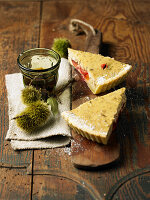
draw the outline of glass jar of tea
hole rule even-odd
[[[20,69],[22,73],[23,77],[23,81],[25,86],[30,85],[32,85],[43,92],[47,91],[48,93],[52,93],[54,90],[55,89],[58,78],[58,71],[60,63],[60,59],[61,61],[59,54],[57,53],[53,50],[42,48],[33,48],[35,49],[30,49],[26,51],[25,51],[18,56],[17,62]]]

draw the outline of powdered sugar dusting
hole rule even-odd
[[[71,148],[69,147],[65,147],[64,150],[64,152],[68,154],[70,157],[71,153]]]
[[[94,130],[95,128],[96,127],[92,125],[87,122],[87,120],[83,120],[83,119],[70,112],[66,112],[62,113],[62,116],[65,116],[63,117],[69,120],[69,124],[70,122],[73,126],[77,127],[82,130]]]
[[[89,149],[85,146],[83,145],[82,144],[82,140],[84,140],[84,137],[82,137],[78,140],[71,139],[71,143],[72,145],[68,147],[67,146],[63,148],[56,148],[52,155],[52,156],[56,156],[54,157],[58,156],[56,155],[63,156],[64,161],[65,160],[68,160],[69,157],[75,154],[80,152],[84,152],[84,151]]]
[[[125,66],[124,69],[124,70],[128,70],[127,71],[131,69],[131,66],[129,64],[125,64],[127,65],[123,65]]]
[[[105,136],[109,133],[102,131],[101,130],[99,134],[102,136]]]
[[[98,77],[96,82],[98,83],[96,84],[104,84],[104,83],[106,79],[105,80],[104,76],[100,77]]]

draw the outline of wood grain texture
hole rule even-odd
[[[66,147],[64,148],[52,149],[50,150],[36,151],[34,157],[34,169],[33,174],[34,174],[33,178],[34,182],[33,187],[33,199],[36,199],[40,197],[44,198],[46,195],[47,199],[53,198],[56,194],[56,199],[91,199],[101,199],[101,197],[99,193],[96,188],[87,177],[86,178],[87,173],[83,173],[74,168],[73,164],[71,161],[71,151],[70,147]],[[27,174],[31,174],[30,168]],[[40,185],[46,185],[46,189],[43,187]],[[70,189],[68,188],[72,188],[72,190]]]
[[[1,151],[0,162],[3,163],[16,166],[27,165],[30,161],[32,153],[30,151],[21,153],[12,151],[10,147],[9,142],[5,141],[5,137],[8,129],[8,112],[7,93],[5,83],[5,74],[15,73],[20,71],[17,65],[17,58],[20,53],[27,49],[39,46],[38,45],[39,27],[39,13],[35,17],[36,10],[34,7],[35,5],[39,6],[39,4],[30,4],[30,6],[26,3],[13,3],[7,2],[9,3],[1,3],[0,8],[0,18],[4,20],[0,20],[0,26],[1,30],[0,35],[0,50],[1,52],[0,57],[0,61],[1,69],[0,67],[1,79],[1,85],[0,95],[1,99],[0,104],[1,113],[0,111],[1,119],[1,134],[0,141],[1,139],[0,145]]]
[[[43,2],[42,11],[42,17],[40,41],[40,46],[50,48],[55,37],[67,37],[71,42],[73,48],[83,50],[85,43],[85,37],[82,35],[76,37],[68,32],[68,25],[71,18],[77,18],[85,21],[93,25],[97,29],[101,30],[103,37],[102,55],[108,55],[116,59],[133,65],[133,69],[126,82],[122,83],[119,87],[123,86],[127,86],[127,97],[128,95],[127,107],[122,115],[117,128],[118,133],[122,147],[122,156],[119,164],[112,167],[94,172],[80,171],[74,168],[71,162],[71,152],[64,156],[66,149],[54,150],[47,150],[45,154],[35,151],[34,180],[38,181],[33,184],[33,194],[37,191],[36,187],[40,189],[38,179],[36,175],[45,173],[50,175],[52,170],[59,170],[59,172],[62,176],[66,171],[69,174],[75,174],[81,180],[85,180],[91,183],[91,188],[103,198],[114,184],[123,177],[135,169],[149,165],[150,163],[148,156],[149,155],[148,120],[147,116],[148,110],[148,90],[149,76],[146,71],[149,70],[148,64],[149,60],[149,48],[148,44],[149,38],[149,29],[148,14],[146,14],[145,9],[149,4],[147,1],[142,2],[136,1],[94,1],[82,1],[82,3],[77,1],[59,1]],[[81,103],[86,101],[90,94],[85,84],[81,92],[80,85],[81,84],[77,83],[78,90],[74,96],[72,106],[77,103]],[[42,179],[44,184],[51,190],[52,186],[47,184],[47,180],[52,178],[47,176],[45,179],[43,175]],[[142,89],[144,91],[143,95],[139,89],[138,78],[140,78]],[[141,74],[142,66],[147,66],[144,70],[144,75]],[[141,135],[145,135],[141,143]],[[145,154],[146,160],[142,155],[143,152]],[[145,76],[147,81],[145,86],[145,79],[143,76]],[[66,194],[67,187],[63,189]],[[143,128],[139,129],[141,123]],[[137,101],[140,101],[140,107]],[[140,114],[142,109],[144,113]],[[56,179],[53,183],[57,183]],[[139,152],[142,148],[142,153]],[[73,186],[73,183],[69,183]],[[139,119],[137,120],[137,115]]]
[[[135,170],[131,173],[121,179],[113,186],[109,192],[106,197],[106,200],[119,199],[125,199],[123,200],[130,199],[144,200],[150,198],[150,194],[149,189],[150,185],[149,181],[150,175],[150,167],[146,167],[141,169]]]
[[[150,165],[149,155],[150,151],[150,141],[149,132],[150,128],[149,118],[149,103],[150,85],[149,74],[150,48],[149,44],[150,38],[150,27],[149,22],[150,16],[149,12],[150,2],[146,0],[142,1],[134,0],[89,0],[77,1],[66,0],[34,1],[32,2],[6,1],[0,2],[0,53],[1,76],[0,83],[1,87],[0,94],[1,135],[0,140],[0,165],[1,163],[0,173],[4,175],[0,179],[0,199],[15,199],[15,195],[11,190],[17,191],[17,199],[24,199],[30,197],[33,199],[49,199],[49,197],[57,199],[102,199],[108,193],[112,186],[128,174],[136,169],[142,168]],[[122,114],[117,129],[117,133],[119,136],[122,148],[122,154],[120,163],[111,167],[95,171],[86,171],[75,169],[71,160],[71,152],[69,147],[57,149],[39,150],[32,151],[14,152],[11,148],[9,142],[4,141],[5,135],[8,129],[7,102],[7,96],[4,81],[4,74],[18,72],[16,61],[18,54],[23,50],[37,46],[50,48],[55,37],[67,37],[71,42],[73,48],[83,50],[85,44],[84,35],[76,37],[68,31],[68,25],[71,18],[77,18],[85,21],[101,31],[103,35],[103,41],[102,54],[111,56],[116,59],[133,65],[133,69],[126,81],[118,87],[126,86],[128,99],[126,108]],[[76,94],[74,101],[79,103],[84,102],[89,94],[86,85],[84,89],[84,94],[79,90]],[[127,185],[122,192],[123,197],[129,188],[136,190],[136,185],[140,191],[140,177],[139,180],[135,180],[136,184]],[[31,163],[34,154],[33,167],[33,181],[32,178],[32,165],[30,165],[28,175],[26,175],[24,167]],[[6,167],[13,165],[21,169],[12,169],[7,171]],[[149,194],[145,191],[144,195],[148,198]],[[135,198],[130,195],[130,200]],[[19,170],[19,175],[15,175]],[[122,193],[118,193],[120,198]],[[25,198],[22,197],[26,194]]]
[[[71,148],[72,162],[74,163],[75,167],[83,169],[91,169],[101,167],[109,167],[107,166],[113,164],[119,160],[120,154],[120,143],[117,138],[117,136],[114,132],[111,136],[107,145],[98,144],[98,143],[91,141],[90,141],[73,131],[72,132],[73,141],[71,144]],[[75,108],[77,107],[84,102],[96,97],[96,95],[93,95],[77,71],[73,69],[72,72],[72,77],[79,76],[80,78],[77,83],[72,86],[72,107]],[[102,33],[98,30],[96,30],[96,34],[94,37],[90,32],[86,38],[85,51],[98,54],[99,52],[100,54],[100,49],[102,42],[101,37],[102,39]],[[81,100],[81,93],[84,97],[85,95],[84,100]],[[87,92],[88,90],[89,94],[84,94],[84,92]],[[80,97],[77,97],[76,93],[78,93]],[[78,101],[75,100],[78,99]]]
[[[26,176],[26,169],[20,169],[4,168],[0,168],[0,175],[1,173],[0,180],[0,199],[3,200],[15,200],[20,199],[29,200],[31,197],[31,176]]]
[[[1,120],[0,147],[0,199],[10,199],[14,200],[19,199],[31,199],[32,180],[32,176],[26,176],[26,168],[32,161],[32,151],[14,151],[11,147],[9,141],[5,141],[5,137],[9,126],[8,115],[8,110],[7,93],[5,83],[5,75],[7,74],[19,72],[17,64],[17,58],[20,53],[25,50],[31,48],[38,46],[39,28],[40,8],[40,4],[36,2],[37,3],[33,3],[11,2],[0,2],[0,73],[1,77],[0,82],[1,89],[0,90],[0,116]]]
[[[73,131],[72,134],[74,140],[72,141],[71,145],[71,149],[72,161],[77,168],[82,169],[90,170],[91,169],[103,167],[105,166],[107,168],[119,160],[120,154],[120,145],[117,139],[117,134],[116,136],[115,131],[111,136],[107,145],[97,144],[99,143],[94,142],[82,137],[82,136]]]

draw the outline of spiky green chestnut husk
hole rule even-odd
[[[71,47],[70,41],[65,38],[55,38],[52,46],[52,49],[57,52],[60,56],[61,57],[67,58],[68,56],[68,48]]]
[[[29,86],[25,87],[22,91],[21,96],[23,103],[27,105],[31,103],[35,102],[41,99],[41,95],[40,91],[39,91],[35,88],[32,86]]]
[[[47,104],[42,101],[37,101],[33,103],[35,104],[30,104],[30,105],[26,107],[26,109],[17,116],[16,117],[16,122],[19,127],[25,131],[29,133],[31,133],[44,125],[46,125],[45,124],[50,116],[50,111]]]

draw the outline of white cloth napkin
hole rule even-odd
[[[68,87],[60,96],[60,102],[58,106],[59,110],[59,115],[48,122],[44,127],[39,129],[39,130],[32,134],[28,134],[17,126],[15,120],[12,120],[13,116],[14,117],[22,111],[25,107],[21,100],[21,91],[24,87],[21,73],[17,73],[13,74],[9,74],[5,75],[8,100],[9,127],[6,137],[6,140],[11,140],[11,145],[14,150],[25,149],[53,148],[64,146],[68,144],[69,144],[71,135],[70,130],[68,126],[61,116],[61,112],[68,110],[70,110],[70,90]],[[58,82],[56,88],[59,88],[64,84],[71,78],[70,67],[67,59],[62,58],[61,61],[59,71],[59,75]]]

